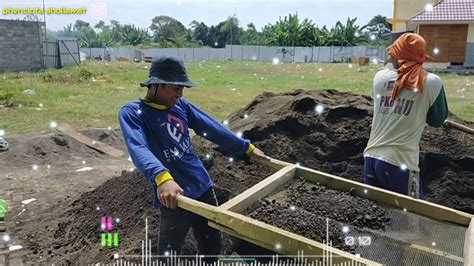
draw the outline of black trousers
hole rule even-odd
[[[217,257],[206,257],[206,255],[210,255],[215,256],[220,254],[222,237],[221,232],[208,226],[208,220],[196,214],[179,208],[173,209],[162,207],[160,209],[161,214],[158,250],[160,256],[171,254],[181,255],[181,251],[186,235],[191,227],[193,228],[194,235],[197,241],[198,247],[198,254],[205,256],[203,260],[206,263],[212,263],[217,261]],[[213,188],[212,187],[196,200],[215,206],[219,205]],[[165,257],[161,257],[160,261],[164,263],[170,264],[171,259]]]

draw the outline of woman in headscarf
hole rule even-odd
[[[426,52],[426,42],[420,35],[413,33],[405,33],[386,49],[393,65],[393,69],[385,69],[380,71],[375,75],[373,84],[374,111],[370,137],[364,153],[364,177],[365,183],[417,198],[422,198],[423,194],[419,171],[419,144],[423,130],[427,124],[436,127],[442,126],[448,115],[448,108],[442,80],[439,76],[428,72],[422,67],[423,63],[433,59]]]

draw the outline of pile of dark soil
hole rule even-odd
[[[13,136],[6,138],[9,143],[10,149],[9,151],[1,154],[2,162],[19,167],[29,165],[33,162],[38,165],[54,164],[55,166],[70,165],[71,161],[79,160],[79,165],[82,160],[98,160],[110,158],[109,156],[96,151],[77,141],[65,134],[55,132],[53,133],[39,135]],[[97,129],[80,132],[91,138],[116,147],[123,148],[123,139],[120,130],[102,130]]]
[[[268,199],[266,199],[254,210],[250,214],[251,217],[275,226],[320,242],[327,242],[326,223],[326,218],[329,218],[328,234],[334,248],[335,247],[350,252],[354,252],[356,248],[345,244],[344,239],[349,231],[349,226],[347,232],[343,232],[342,228],[349,225],[361,228],[378,229],[384,229],[390,219],[387,217],[385,209],[379,206],[375,203],[369,200],[354,196],[347,192],[342,192],[324,187],[317,184],[313,184],[302,179],[297,179],[287,188]]]
[[[228,120],[233,130],[243,132],[243,137],[251,139],[253,143],[267,154],[274,158],[308,167],[356,181],[363,182],[363,151],[368,141],[373,112],[371,97],[332,90],[319,90],[317,91],[297,91],[283,94],[265,93],[257,98],[244,108],[232,114]],[[438,128],[426,127],[420,145],[420,166],[426,200],[470,213],[474,213],[474,136],[456,129],[444,127]],[[229,179],[220,178],[223,173],[230,175],[226,164],[214,164],[211,172],[219,185],[225,188],[232,188]],[[207,150],[213,145],[200,140],[195,146],[197,151]],[[474,128],[474,122],[464,121],[451,114],[449,119]],[[314,111],[317,105],[325,106],[321,115]]]
[[[370,97],[331,90],[299,91],[281,94],[264,93],[244,108],[232,114],[229,119],[232,130],[243,132],[243,137],[251,139],[256,146],[272,157],[316,169],[356,181],[363,181],[363,151],[369,138],[372,109]],[[148,217],[149,232],[155,239],[159,224],[159,212],[151,207],[151,192],[143,177],[137,173],[126,172],[90,192],[84,194],[70,205],[61,218],[45,220],[33,230],[44,232],[31,238],[31,247],[37,249],[42,258],[33,262],[45,261],[90,263],[109,262],[113,253],[118,252],[128,254],[140,255],[141,242],[144,238],[145,217]],[[474,214],[474,155],[473,136],[450,128],[429,129],[424,132],[421,148],[423,162],[421,175],[424,179],[424,186],[428,200]],[[294,198],[290,197],[277,208],[271,204],[262,207],[263,214],[270,209],[286,218],[272,219],[269,223],[278,225],[279,221],[291,223],[301,215],[308,221],[314,218],[314,222],[307,228],[308,237],[321,240],[316,231],[325,230],[319,217],[332,216],[332,228],[338,228],[332,234],[337,240],[340,224],[352,222],[359,226],[383,228],[386,220],[382,210],[368,202],[361,203],[361,208],[338,210],[337,204],[322,204],[330,198],[348,200],[351,195],[336,196],[315,185],[316,191],[299,192],[303,197]],[[193,141],[195,150],[205,161],[218,189],[221,203],[257,183],[275,171],[266,167],[245,161],[230,161],[218,151],[216,146],[197,136]],[[99,244],[100,235],[99,218],[103,215],[121,218],[117,229],[120,233],[121,244],[119,249],[100,249]],[[230,239],[226,237],[223,254],[228,254],[237,249],[230,244]],[[184,248],[185,253],[192,254],[196,248],[190,237]],[[322,199],[318,209],[321,213],[310,211],[319,194]],[[289,204],[296,206],[298,211],[286,214]],[[315,112],[316,105],[324,105],[324,111],[319,114]],[[451,117],[455,121],[461,122],[472,127],[474,123]]]

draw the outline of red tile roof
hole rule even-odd
[[[474,24],[474,0],[445,0],[433,5],[432,11],[425,10],[421,12],[408,20],[411,22],[436,21],[472,21]]]

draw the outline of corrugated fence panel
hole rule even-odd
[[[194,61],[198,61],[209,60],[210,58],[211,48],[195,48],[194,51]]]
[[[80,59],[79,48],[78,44],[77,39],[58,39],[59,50],[60,58],[60,66],[62,67],[66,65],[72,65],[76,64],[79,65],[80,63]]]
[[[312,57],[313,53],[313,51],[312,47],[295,47],[295,53],[294,58],[295,62],[311,62],[313,61]]]
[[[238,61],[242,60],[265,61],[271,61],[276,58],[281,62],[339,62],[348,61],[354,56],[358,57],[363,56],[369,57],[372,60],[376,59],[379,61],[386,60],[387,57],[385,47],[366,47],[362,46],[346,47],[327,46],[311,47],[264,46],[252,46],[228,45],[224,48],[165,48],[143,49],[138,50],[126,48],[82,48],[81,51],[85,53],[89,57],[106,60],[116,60],[120,57],[128,58],[131,62],[135,59],[140,60],[162,56],[171,56],[179,58],[184,61],[189,62],[207,60],[233,60]]]
[[[194,48],[178,48],[178,58],[186,62],[190,62],[194,61]]]
[[[258,46],[242,46],[243,50],[242,55],[242,60],[250,60],[254,61],[259,59],[260,47]]]
[[[53,41],[44,41],[43,44],[43,58],[44,64],[46,68],[59,68],[60,66],[59,50],[58,43]]]
[[[225,60],[226,58],[226,49],[224,48],[217,48],[215,49],[211,49],[210,52],[210,59],[208,60]]]

